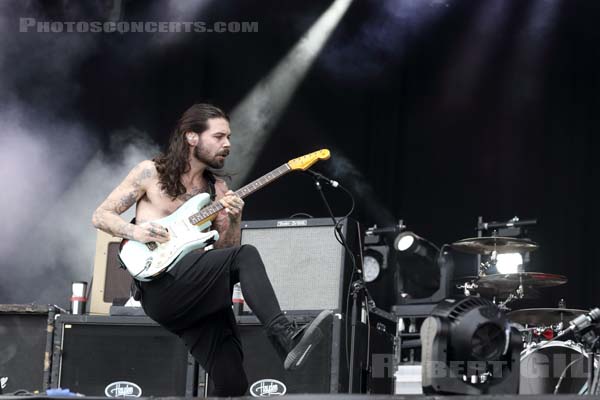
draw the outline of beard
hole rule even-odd
[[[215,155],[213,158],[209,153],[197,146],[196,146],[193,154],[196,159],[214,169],[219,169],[223,168],[225,162],[224,158],[218,160]],[[217,155],[221,155],[225,158],[227,154],[219,154]]]

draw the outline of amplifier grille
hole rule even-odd
[[[242,229],[241,244],[253,244],[258,249],[265,264],[267,272],[280,303],[282,310],[307,310],[338,309],[342,307],[341,300],[344,289],[344,247],[336,240],[334,228],[331,224],[323,226],[267,227],[246,228]],[[251,221],[243,226],[251,226]]]
[[[193,367],[190,363],[187,349],[176,336],[159,326],[148,318],[142,317],[74,316],[61,316],[57,321],[59,334],[55,341],[55,346],[52,387],[68,387],[73,391],[92,396],[104,396],[108,393],[118,393],[118,382],[128,382],[136,385],[141,391],[141,396],[187,396],[194,390],[188,387]]]
[[[48,387],[49,367],[50,357],[46,358],[45,351],[50,350],[48,339],[53,333],[49,312],[55,313],[46,306],[16,305],[3,305],[0,309],[0,393],[6,394],[22,389],[30,391],[38,390],[43,391]]]

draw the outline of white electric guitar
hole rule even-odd
[[[217,230],[208,230],[217,214],[224,207],[217,201],[210,203],[210,197],[208,193],[201,193],[188,200],[173,213],[167,217],[152,221],[169,229],[170,241],[161,244],[156,242],[144,243],[132,240],[124,239],[121,245],[119,256],[121,261],[132,277],[140,281],[150,281],[171,268],[182,258],[192,251],[203,248],[218,240],[219,236]],[[330,155],[329,150],[323,149],[291,160],[235,192],[241,198],[245,197],[293,170],[306,170],[319,160],[329,159]]]

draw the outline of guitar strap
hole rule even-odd
[[[210,197],[211,201],[215,201],[216,197],[215,183],[216,181],[214,174],[210,171],[205,169],[204,174],[204,175],[208,183],[208,190]]]

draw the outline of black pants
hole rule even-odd
[[[141,302],[147,315],[181,338],[199,363],[208,372],[211,379],[210,396],[239,396],[246,392],[248,382],[242,365],[243,357],[240,338],[231,306],[232,286],[240,281],[246,303],[250,306],[261,322],[266,326],[277,317],[281,315],[281,310],[259,254],[255,247],[248,245],[244,246],[212,250],[201,253],[190,253],[185,257],[170,271],[154,281],[141,283]]]

